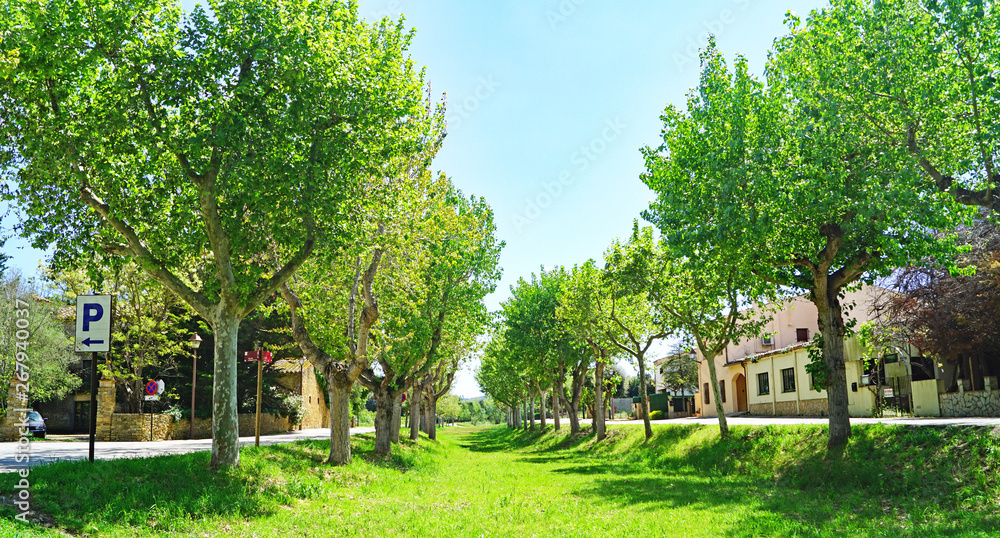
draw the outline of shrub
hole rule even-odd
[[[664,418],[664,412],[661,410],[655,410],[651,412],[649,416],[651,421],[652,420],[660,420]]]

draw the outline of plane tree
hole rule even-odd
[[[657,261],[651,250],[655,247],[650,236],[634,233],[628,242],[614,241],[604,254],[605,266],[602,271],[601,280],[607,291],[607,299],[595,302],[603,320],[602,329],[607,340],[637,363],[642,413],[646,439],[653,437],[649,416],[649,401],[646,386],[646,357],[653,344],[670,336],[673,330],[655,308],[650,295],[651,273],[657,270],[650,265]]]
[[[396,288],[394,301],[384,308],[386,322],[380,329],[383,351],[377,355],[377,367],[364,369],[359,378],[362,385],[373,391],[377,405],[388,408],[397,395],[412,387],[410,405],[411,437],[419,431],[423,384],[440,362],[450,360],[446,351],[454,342],[467,342],[469,335],[485,331],[486,315],[483,298],[494,289],[499,276],[498,260],[503,243],[496,239],[492,210],[483,198],[466,195],[454,187],[450,179],[442,174],[428,182],[423,189],[426,204],[417,215],[407,239],[408,248],[398,250],[390,261],[400,270],[392,283]],[[380,418],[388,419],[389,413],[376,410],[376,452],[388,452],[388,444],[379,436]],[[381,428],[388,434],[388,424]]]
[[[542,416],[546,413],[544,401],[546,391],[551,387],[552,393],[554,428],[560,430],[559,405],[563,391],[565,376],[559,373],[558,340],[560,336],[558,321],[555,315],[558,299],[555,287],[544,285],[545,271],[542,278],[532,274],[530,280],[520,279],[511,289],[511,298],[501,304],[501,329],[504,335],[503,341],[509,351],[508,357],[510,368],[515,369],[522,375],[524,387],[527,397],[538,396],[542,401]]]
[[[996,84],[1000,65],[1000,9],[995,2],[938,0],[835,0],[828,7],[812,12],[805,20],[792,16],[787,19],[790,35],[776,41],[774,63],[796,95],[808,101],[822,101],[838,108],[843,116],[851,118],[848,125],[860,135],[888,146],[906,149],[928,183],[961,204],[984,207],[995,213],[1000,211],[1000,169],[996,168],[1000,150],[1000,85]]]
[[[38,247],[54,246],[56,266],[83,263],[96,251],[133,258],[145,272],[183,300],[212,327],[214,339],[212,468],[236,466],[239,462],[236,386],[236,341],[239,322],[276,291],[312,253],[317,243],[351,235],[353,223],[345,203],[358,195],[358,178],[377,174],[393,155],[410,151],[421,142],[411,119],[420,115],[422,75],[405,54],[411,37],[398,22],[364,23],[354,2],[286,0],[216,0],[185,15],[178,2],[144,0],[128,3],[83,1],[70,3],[15,2],[0,21],[4,55],[0,71],[0,165],[24,214],[20,229]],[[188,278],[194,265],[204,277],[198,284]],[[262,253],[277,252],[278,268]]]
[[[600,410],[605,409],[605,368],[610,363],[614,344],[608,340],[605,331],[601,328],[607,324],[599,304],[608,302],[608,294],[602,283],[601,271],[591,259],[585,263],[575,267],[569,272],[560,290],[559,303],[556,314],[564,330],[585,344],[594,362],[593,409],[598,410],[592,417],[596,436],[599,441],[606,437],[604,413]]]
[[[672,105],[663,112],[662,145],[644,150],[647,170],[642,179],[657,195],[644,217],[658,227],[668,244],[682,248],[692,257],[699,249],[770,284],[789,290],[803,290],[817,308],[822,352],[821,372],[825,374],[830,416],[829,447],[843,446],[850,434],[843,340],[852,326],[840,299],[847,288],[889,273],[894,268],[948,252],[947,242],[938,240],[932,231],[950,229],[957,214],[931,202],[937,194],[928,186],[903,145],[887,145],[861,128],[842,108],[795,83],[778,60],[768,63],[766,84],[750,75],[746,60],[738,56],[732,71],[712,43],[703,53],[700,84],[689,93],[686,111]]]

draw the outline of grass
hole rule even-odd
[[[354,439],[355,461],[339,469],[321,463],[330,445],[324,441],[311,441],[242,450],[240,469],[215,475],[206,471],[208,453],[95,463],[69,462],[32,469],[32,504],[55,528],[28,527],[13,521],[13,509],[0,508],[0,535],[48,536],[66,533],[105,536],[222,535],[241,536],[506,536],[590,536],[610,534],[632,536],[993,536],[1000,527],[1000,431],[981,428],[915,428],[874,424],[857,426],[847,447],[832,454],[825,451],[826,429],[818,426],[734,427],[731,439],[719,442],[716,429],[705,426],[656,425],[653,440],[644,443],[641,426],[611,426],[608,439],[597,444],[592,434],[540,433],[494,428],[451,428],[440,431],[440,441],[397,446],[389,459],[373,458],[371,435]],[[0,494],[10,495],[13,475],[0,476]]]

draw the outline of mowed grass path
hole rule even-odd
[[[644,444],[639,426],[612,427],[610,438],[598,444],[590,434],[515,432],[502,427],[486,429],[458,428],[442,430],[436,443],[423,438],[417,446],[403,444],[388,461],[372,458],[370,435],[355,440],[356,461],[342,469],[321,464],[329,445],[319,440],[242,451],[241,470],[216,475],[206,472],[207,453],[115,462],[59,464],[33,470],[33,506],[69,533],[108,536],[222,535],[229,536],[760,536],[997,536],[1000,532],[997,502],[998,434],[987,430],[919,430],[878,426],[857,428],[848,449],[830,457],[824,449],[824,427],[736,427],[733,441],[719,442],[713,427],[659,426],[653,440]],[[4,509],[0,535],[55,536],[58,532],[12,522],[13,511]],[[14,477],[6,475],[2,482],[6,496]]]

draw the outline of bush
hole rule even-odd
[[[660,420],[665,418],[664,416],[664,412],[661,410],[655,410],[651,412],[649,416],[651,421],[652,420]]]
[[[357,413],[358,423],[359,426],[370,426],[374,425],[374,417],[375,413],[366,410],[362,410]]]

